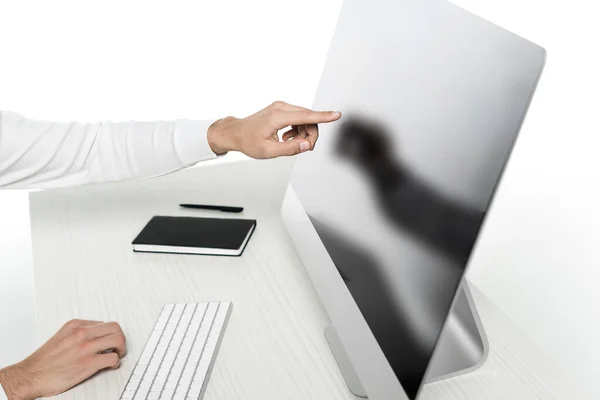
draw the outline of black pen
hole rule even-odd
[[[180,204],[180,207],[187,208],[197,209],[210,210],[214,210],[224,212],[239,213],[243,211],[243,207],[220,206],[218,205],[208,205],[186,204]]]

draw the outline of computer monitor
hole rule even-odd
[[[342,110],[342,120],[322,127],[315,151],[297,157],[282,210],[283,219],[333,325],[327,337],[352,392],[375,400],[416,399],[423,384],[436,376],[452,374],[465,367],[476,367],[485,353],[485,340],[480,340],[477,319],[471,315],[469,297],[461,288],[466,267],[545,63],[545,49],[444,1],[415,0],[345,0],[315,98],[314,109]]]

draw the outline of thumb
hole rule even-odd
[[[296,140],[292,139],[287,141],[279,142],[270,142],[269,146],[266,149],[266,158],[273,158],[283,156],[290,156],[294,155],[310,150],[310,143],[304,139],[300,140]]]

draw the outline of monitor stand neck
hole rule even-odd
[[[435,351],[433,359],[429,367],[425,380],[429,383],[472,372],[482,365],[488,355],[488,342],[471,294],[467,282],[463,281],[460,289]],[[357,397],[367,398],[366,393],[332,324],[325,328],[325,336],[350,391]]]

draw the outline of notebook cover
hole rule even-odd
[[[248,234],[249,230],[256,224],[256,220],[242,219],[212,218],[155,216],[148,223],[131,244],[138,245],[169,246],[199,248],[209,248],[229,250],[238,250]]]

